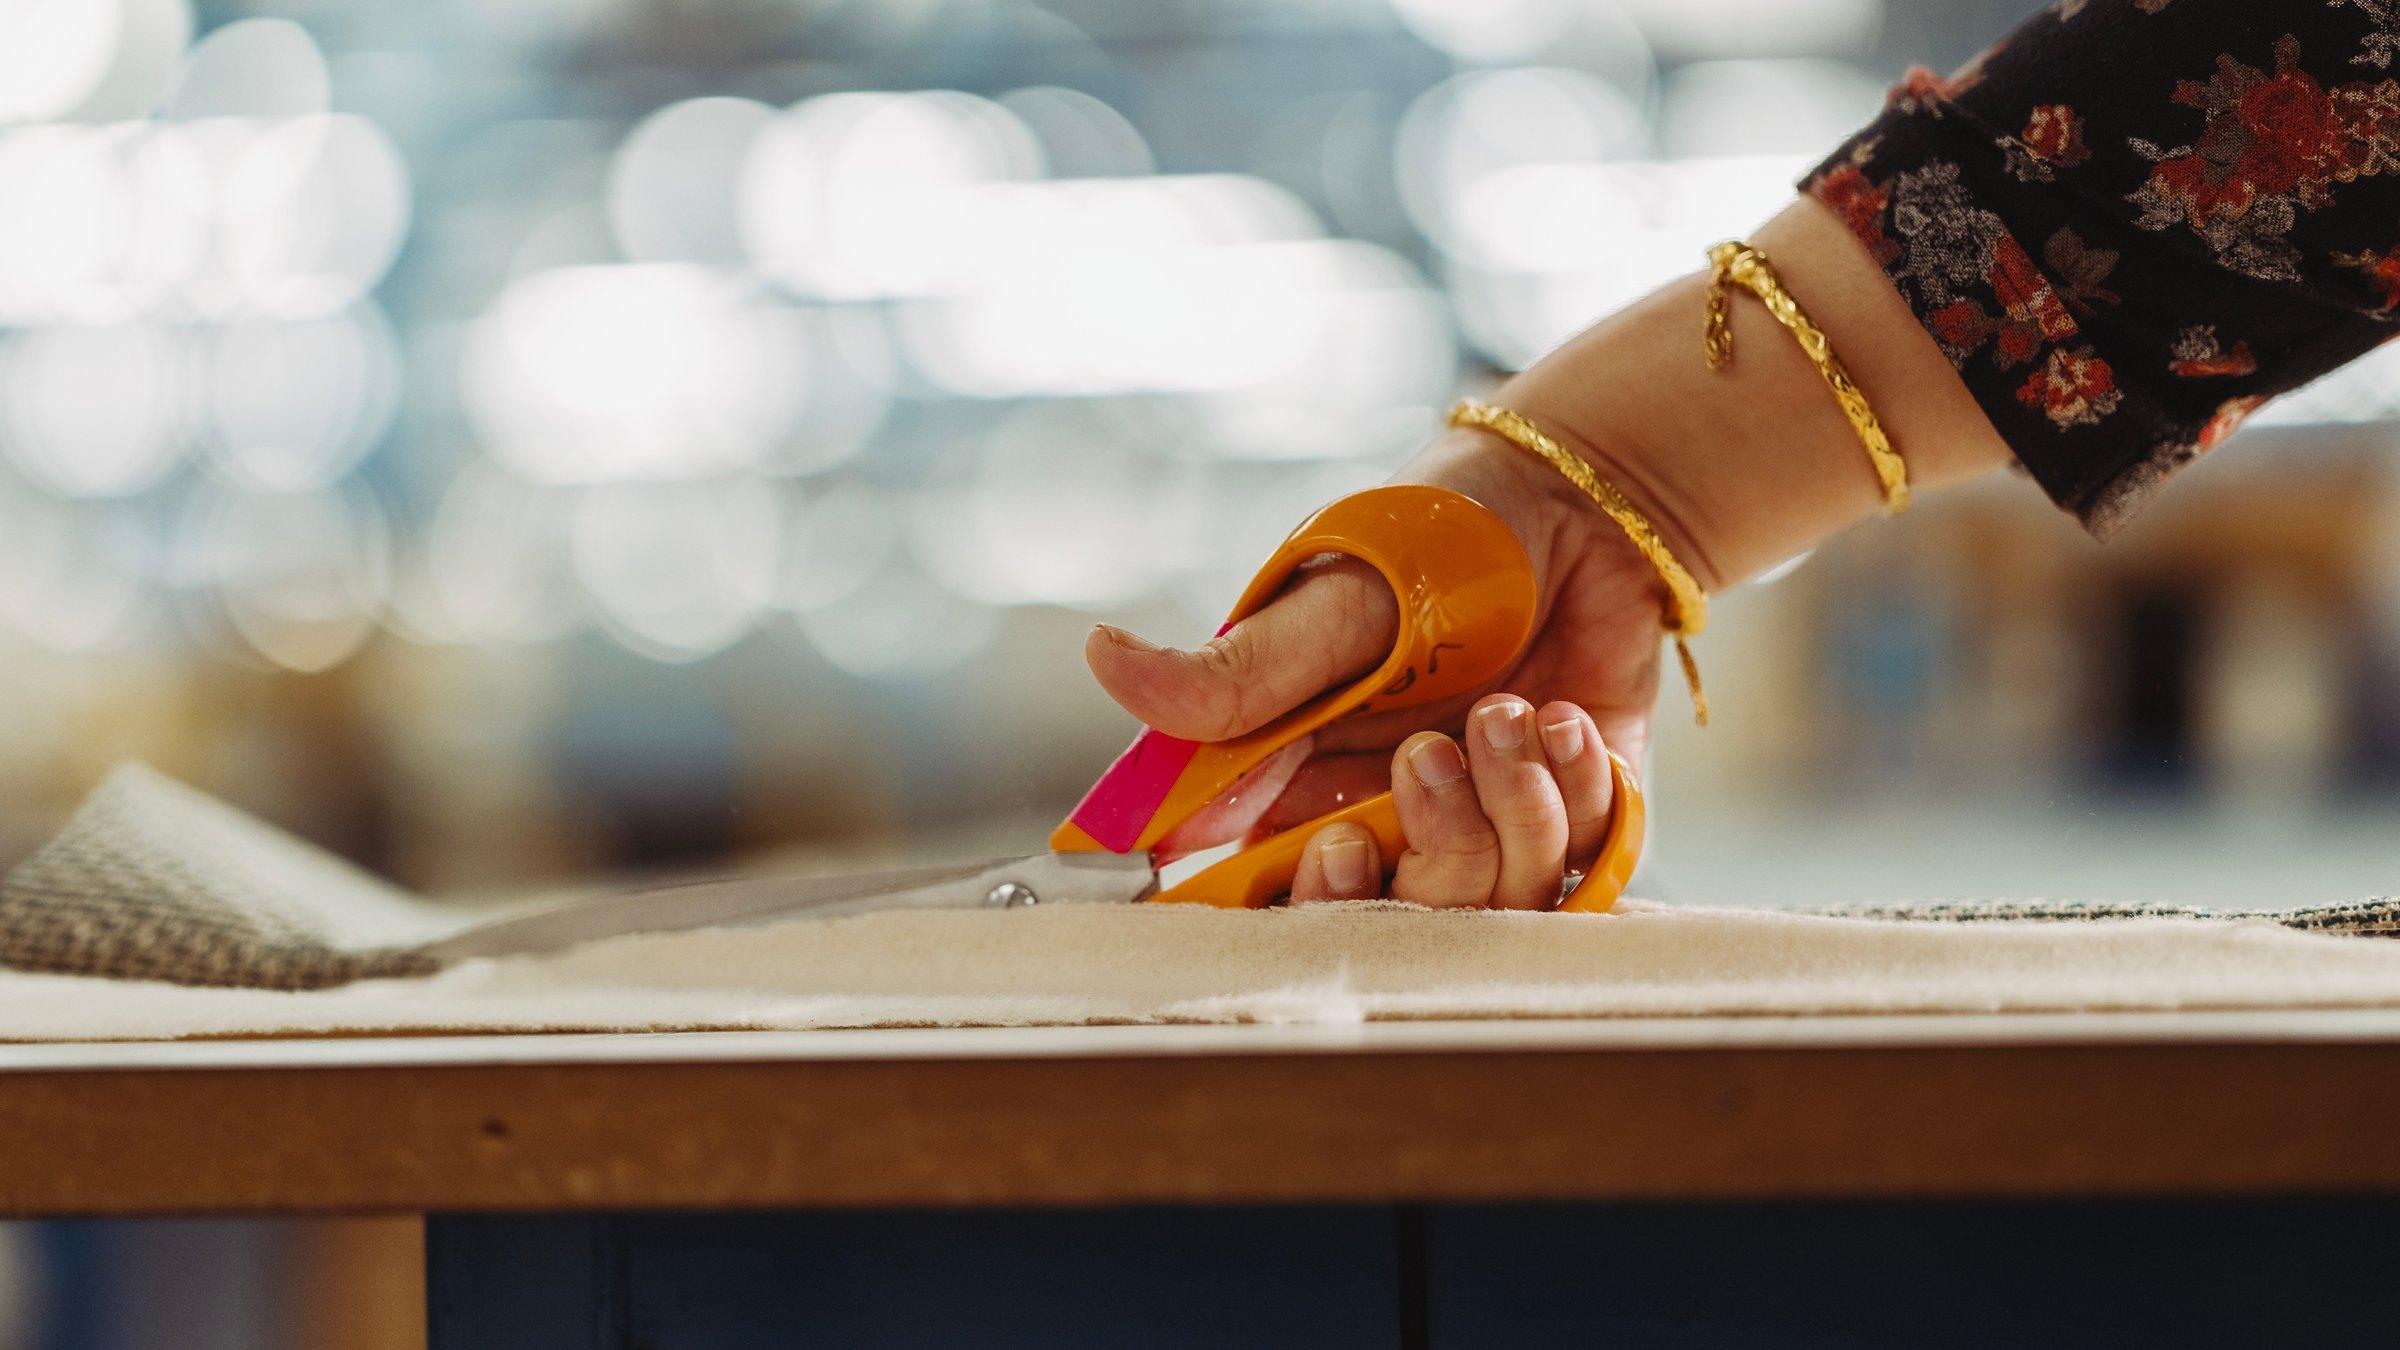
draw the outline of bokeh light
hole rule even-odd
[[[1036,404],[999,420],[980,447],[972,474],[928,492],[916,522],[920,553],[941,583],[963,595],[991,604],[1039,603],[1104,608],[1132,601],[1160,583],[1171,560],[1159,555],[1148,514],[1154,502],[1192,490],[1190,475],[1171,476],[1169,466],[1122,438],[1123,426],[1089,403]]]
[[[1085,91],[1054,86],[1036,86],[1014,90],[1000,96],[997,103],[1026,126],[1037,139],[1048,174],[1061,179],[1145,175],[1155,170],[1153,153],[1138,129],[1119,110]]]
[[[965,597],[935,581],[908,555],[898,554],[859,587],[838,600],[800,612],[795,620],[809,644],[833,666],[854,676],[874,680],[923,679],[940,674],[981,652],[999,632],[1001,610]]]
[[[839,299],[926,294],[957,284],[963,241],[972,228],[971,190],[984,184],[1032,178],[1043,172],[1039,142],[1027,126],[999,104],[960,92],[917,94],[833,94],[801,102],[755,136],[739,188],[740,233],[755,264],[800,294]]]
[[[1884,18],[1885,0],[1619,0],[1662,53],[1684,58],[1771,56],[1857,51],[1873,41]],[[1998,32],[1996,23],[1984,36]]]
[[[43,648],[59,652],[91,652],[113,647],[147,627],[158,600],[149,562],[154,543],[141,517],[118,503],[52,501],[28,494],[0,491],[0,604],[0,626]]]
[[[820,609],[848,599],[885,568],[902,547],[905,528],[900,507],[886,491],[855,481],[797,487],[789,491],[774,600],[780,606],[800,613]]]
[[[580,490],[571,507],[570,539],[574,574],[589,597],[603,631],[633,651],[664,661],[691,661],[718,652],[747,634],[769,610],[779,573],[781,510],[773,492],[758,480],[737,478],[707,482],[608,485]]]
[[[578,628],[584,611],[583,595],[572,574],[568,551],[570,491],[529,484],[486,461],[477,461],[464,467],[445,488],[426,533],[419,562],[421,584],[410,619],[419,636],[434,640],[474,644],[531,643],[558,639]]]
[[[304,29],[288,19],[238,19],[216,29],[191,48],[164,113],[179,120],[224,117],[272,119],[319,115],[331,111],[331,80],[323,54]]]
[[[399,379],[399,360],[387,322],[370,302],[329,318],[297,321],[250,320],[220,326],[203,339],[204,389],[210,425],[209,447],[216,463],[245,485],[284,492],[324,486],[344,476],[380,438],[395,412]]]
[[[381,279],[394,260],[409,223],[409,181],[397,149],[375,124],[355,115],[331,114],[252,123],[238,118],[219,123],[223,178],[216,202],[216,255],[225,288],[209,297],[225,313],[312,319],[353,305]]]
[[[628,135],[611,164],[607,206],[616,242],[627,258],[644,262],[681,262],[732,267],[744,261],[736,195],[743,164],[756,137],[777,118],[774,108],[751,100],[711,97],[675,103],[649,116]]]
[[[1403,24],[1424,41],[1464,61],[1492,64],[1533,59],[1565,33],[1575,18],[1578,0],[1392,0],[1393,7]]]
[[[0,0],[0,123],[61,117],[71,112],[93,92],[105,76],[121,35],[124,14],[113,0]]]
[[[1682,67],[1664,82],[1658,120],[1661,153],[1672,159],[1772,155],[1808,162],[1872,117],[1884,98],[1884,84],[1853,66],[1822,60],[1797,59],[1702,61]]]
[[[1645,110],[1626,91],[1582,72],[1557,68],[1525,67],[1464,73],[1424,93],[1408,108],[1397,131],[1396,166],[1402,199],[1415,226],[1438,246],[1454,252],[1461,244],[1459,218],[1491,190],[1488,181],[1494,173],[1519,165],[1596,162],[1641,156],[1649,151],[1650,132]]]
[[[159,482],[183,456],[187,442],[192,374],[186,348],[171,331],[156,325],[132,324],[107,327],[52,326],[21,333],[0,348],[6,396],[0,407],[8,459],[31,482],[63,497],[117,496],[138,491]]]
[[[555,269],[518,279],[476,320],[462,357],[461,398],[484,442],[508,467],[537,482],[584,482],[701,477],[750,468],[785,440],[802,405],[809,352],[799,318],[737,280],[700,268],[672,263]]]
[[[302,672],[326,670],[353,655],[372,636],[391,585],[393,544],[389,522],[379,503],[362,489],[273,492],[212,488],[201,493],[189,510],[181,572],[187,583],[203,584],[235,631],[259,657],[277,666]]]

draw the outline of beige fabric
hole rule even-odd
[[[1903,923],[1744,911],[1667,909],[1633,902],[1610,916],[1515,914],[1333,906],[1250,913],[1175,907],[1107,907],[898,914],[614,940],[552,958],[466,963],[430,978],[367,981],[320,992],[209,988],[0,973],[0,1039],[37,1040],[444,1030],[621,1030],[1195,1022],[1335,1022],[1403,1018],[2400,1007],[2400,944],[2297,932],[2266,921],[2115,920],[2081,925]]]
[[[610,940],[550,958],[473,962],[415,978],[360,978],[339,988],[304,990],[291,971],[369,975],[457,922],[211,801],[141,771],[116,777],[71,828],[0,890],[0,959],[20,965],[65,950],[87,970],[119,967],[195,982],[184,984],[0,971],[0,1039],[47,1040],[450,1030],[608,1030],[1669,1015],[2400,1007],[2400,943],[2303,931],[2268,919],[2084,918],[2077,922],[1911,920],[1659,907],[1630,899],[1608,916],[1431,911],[1399,906],[1317,906],[1251,913],[1153,905],[894,914]],[[199,987],[229,973],[280,987]],[[111,918],[112,899],[138,916]]]

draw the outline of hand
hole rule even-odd
[[[1293,894],[1300,899],[1373,896],[1387,892],[1418,903],[1542,907],[1556,903],[1563,874],[1593,860],[1607,822],[1610,782],[1602,752],[1610,749],[1637,765],[1648,742],[1659,677],[1663,592],[1655,573],[1611,522],[1549,467],[1495,437],[1468,431],[1445,434],[1396,478],[1460,490],[1493,510],[1514,530],[1534,564],[1542,616],[1524,654],[1492,684],[1512,691],[1343,721],[1271,759],[1165,842],[1170,853],[1302,823],[1361,795],[1393,789],[1410,849],[1399,859],[1378,859],[1363,831],[1329,830],[1312,841]],[[1140,720],[1173,735],[1207,741],[1243,734],[1328,688],[1366,674],[1390,652],[1398,610],[1382,577],[1353,559],[1310,565],[1273,603],[1194,651],[1161,648],[1104,625],[1087,642],[1087,658],[1103,687]],[[1446,734],[1464,731],[1464,750]]]
[[[1502,387],[1495,398],[1570,442],[1640,507],[1707,591],[1716,592],[1788,558],[1877,510],[1881,495],[1848,423],[1812,365],[1760,305],[1736,303],[1730,315],[1738,358],[1715,371],[1700,356],[1706,280],[1696,273],[1673,282],[1587,330]],[[1398,477],[1457,489],[1497,512],[1514,530],[1535,564],[1542,602],[1536,635],[1517,666],[1492,684],[1541,704],[1541,722],[1561,703],[1587,712],[1601,741],[1638,766],[1647,747],[1658,681],[1664,593],[1655,575],[1612,523],[1545,464],[1482,432],[1448,433]],[[1487,782],[1472,733],[1466,751],[1482,822],[1469,821],[1459,799],[1417,792],[1414,733],[1458,730],[1473,699],[1342,722],[1267,762],[1168,843],[1191,848],[1299,823],[1394,779],[1390,749],[1403,749],[1396,786],[1411,848],[1391,864],[1414,899],[1460,903],[1534,903],[1527,857],[1548,858],[1550,834],[1509,827],[1528,797],[1548,802],[1527,763]],[[1112,628],[1096,630],[1086,654],[1105,689],[1143,722],[1202,741],[1238,734],[1371,667],[1389,651],[1397,609],[1378,578],[1359,563],[1310,568],[1268,608],[1196,652],[1160,649]],[[2008,460],[2009,451],[1935,342],[1840,218],[1812,199],[1791,204],[1751,237],[1774,258],[1787,286],[1830,340],[1908,458],[1911,487],[1921,492],[1976,476]],[[1501,851],[1488,891],[1430,860],[1478,847],[1488,835]],[[1321,841],[1302,871],[1314,894],[1353,893],[1327,884],[1328,864],[1349,865],[1338,838]],[[1551,789],[1568,813],[1567,761],[1551,756]],[[1441,893],[1415,887],[1418,877],[1440,878]]]

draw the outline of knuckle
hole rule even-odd
[[[1413,850],[1449,865],[1469,864],[1496,859],[1502,849],[1497,834],[1488,828],[1461,830],[1443,830]]]
[[[1216,679],[1230,683],[1238,683],[1246,679],[1256,668],[1256,660],[1252,644],[1247,634],[1231,633],[1216,638],[1202,645],[1195,654],[1202,669]]]
[[[1487,814],[1495,827],[1504,832],[1521,834],[1548,830],[1555,827],[1563,830],[1567,822],[1566,809],[1555,799],[1528,794],[1521,796],[1513,795],[1486,806]]]
[[[1568,812],[1561,795],[1551,783],[1526,775],[1496,784],[1480,798],[1484,813],[1494,826],[1506,832],[1519,833],[1565,827]]]

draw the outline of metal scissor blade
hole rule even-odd
[[[613,937],[755,924],[789,918],[823,918],[907,908],[939,909],[1048,903],[1128,902],[1146,897],[1157,885],[1147,857],[1099,853],[1043,854],[971,863],[832,877],[743,877],[664,886],[592,898],[474,926],[422,949],[438,961],[539,954]]]

